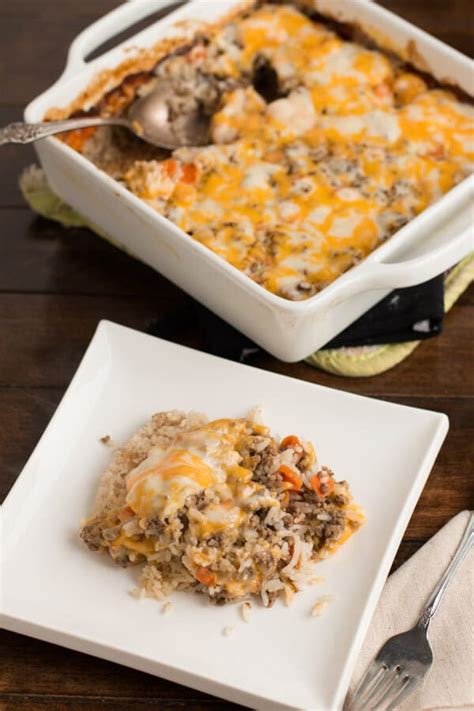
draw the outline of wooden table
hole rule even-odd
[[[64,229],[33,215],[23,203],[17,184],[19,172],[34,159],[32,149],[24,147],[1,148],[0,163],[0,500],[6,495],[52,415],[100,319],[105,318],[142,330],[155,318],[191,304],[191,299],[155,272],[125,256],[85,229]],[[257,357],[256,366],[336,388],[448,413],[452,428],[405,534],[394,565],[400,565],[456,513],[473,505],[472,493],[474,424],[473,419],[474,389],[472,339],[474,292],[471,288],[449,314],[443,336],[425,343],[406,361],[384,375],[364,380],[336,378],[322,373],[305,364],[287,365],[263,353]],[[1,633],[0,711],[80,711],[118,711],[181,708],[227,710],[237,706],[138,672],[11,633]],[[58,0],[21,0],[0,5],[0,125],[20,118],[23,106],[57,78],[64,62],[67,47],[79,30],[117,5],[116,0],[81,0],[75,3]],[[465,52],[472,49],[473,29],[471,0],[384,0],[383,4]],[[178,334],[179,342],[202,348],[201,334],[185,325]]]

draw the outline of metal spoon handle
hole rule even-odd
[[[107,125],[119,125],[127,127],[129,123],[124,119],[117,118],[87,117],[86,118],[70,119],[58,121],[31,123],[16,122],[8,125],[0,130],[0,145],[11,143],[17,143],[24,144],[33,142],[49,136],[69,131],[89,127]]]
[[[474,513],[471,512],[470,518],[463,536],[453,557],[449,565],[432,594],[426,606],[418,624],[427,629],[432,618],[436,612],[443,596],[447,588],[454,576],[458,568],[464,559],[474,542]]]

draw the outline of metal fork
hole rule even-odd
[[[384,644],[361,680],[349,704],[350,711],[391,711],[397,708],[424,678],[433,663],[433,654],[427,636],[429,625],[439,606],[441,600],[456,571],[467,554],[474,541],[474,515],[472,511],[466,529],[454,556],[431,596],[417,624],[409,631],[393,636]]]

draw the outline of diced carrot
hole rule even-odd
[[[289,491],[288,490],[283,493],[283,494],[281,502],[282,507],[285,508],[287,507],[289,503],[290,497]]]
[[[388,84],[384,82],[381,83],[375,86],[374,91],[374,92],[378,98],[383,99],[388,99],[391,95],[392,93],[390,88]]]
[[[70,147],[79,152],[82,151],[87,140],[92,137],[97,130],[97,128],[93,127],[88,128],[75,130],[70,132],[63,137],[64,142],[66,142]]]
[[[281,449],[284,449],[297,446],[301,446],[301,443],[298,437],[294,435],[290,435],[288,436],[287,436],[281,441],[280,446]]]
[[[162,164],[165,172],[168,177],[173,177],[176,171],[177,167],[177,162],[173,159],[164,160]]]
[[[183,165],[181,177],[181,181],[188,184],[192,184],[196,181],[198,172],[196,166],[191,163]]]
[[[201,45],[198,45],[191,50],[188,54],[188,61],[193,64],[197,63],[202,60],[206,59],[208,55],[207,49]]]
[[[321,476],[318,474],[311,477],[311,483],[312,487],[315,492],[320,498],[324,498],[331,494],[334,489],[334,480],[331,478],[325,479],[323,483],[321,480]]]
[[[282,476],[284,480],[291,484],[292,490],[299,491],[302,487],[302,480],[300,476],[292,469],[289,466],[282,464],[279,469],[279,472]]]
[[[198,581],[202,584],[206,586],[210,587],[214,586],[216,582],[216,578],[215,574],[211,572],[208,568],[202,567],[198,567],[195,576]]]

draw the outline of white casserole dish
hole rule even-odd
[[[393,289],[416,285],[436,276],[455,264],[474,248],[472,205],[474,175],[465,180],[402,229],[363,261],[318,294],[304,301],[292,302],[270,293],[186,234],[67,145],[53,138],[36,143],[37,153],[52,187],[61,197],[109,235],[116,244],[154,268],[275,356],[289,362],[298,361],[323,346]],[[66,69],[56,84],[28,105],[25,111],[25,121],[40,121],[49,108],[66,105],[88,86],[98,71],[115,67],[139,48],[150,48],[163,38],[184,35],[182,21],[216,21],[240,5],[240,0],[193,0],[107,53],[90,62],[84,58],[107,40],[143,18],[169,5],[169,0],[130,0],[92,25],[77,37],[70,47]],[[376,39],[389,38],[390,47],[405,57],[410,47],[412,56],[423,58],[423,68],[440,81],[448,81],[469,93],[472,89],[472,62],[465,56],[369,0],[313,0],[316,9],[332,17],[356,24]]]

